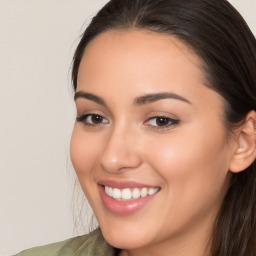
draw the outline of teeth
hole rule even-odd
[[[136,187],[133,191],[133,195],[132,193],[133,199],[136,199],[140,197],[140,190],[137,188]]]
[[[120,189],[114,188],[113,189],[113,195],[112,195],[114,199],[121,199],[122,195],[122,193]]]
[[[150,188],[148,192],[148,195],[152,195],[156,193],[159,189],[157,188]]]
[[[141,191],[141,197],[146,197],[147,195],[148,189],[147,188],[143,188]]]
[[[127,188],[122,190],[122,194],[121,195],[122,199],[127,200],[131,199],[132,197],[132,193],[130,189]]]
[[[110,187],[109,186],[108,195],[112,197],[113,195],[113,189]]]
[[[141,197],[144,197],[152,195],[158,192],[159,188],[140,188],[142,189],[136,188],[132,189],[128,188],[122,189],[114,188],[106,186],[105,187],[105,191],[107,195],[117,200],[128,200],[137,199]]]

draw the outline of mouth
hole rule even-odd
[[[111,181],[103,181],[98,184],[100,194],[103,205],[106,210],[116,215],[129,215],[135,213],[151,203],[156,196],[160,192],[160,187],[156,187],[142,184],[134,182],[121,182]]]
[[[116,200],[121,201],[125,201],[134,200],[140,198],[144,198],[148,196],[151,196],[155,194],[159,191],[159,188],[149,188],[145,187],[141,188],[125,188],[123,189],[115,188],[108,186],[104,186],[105,193],[110,197]]]

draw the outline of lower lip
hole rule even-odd
[[[138,211],[148,204],[154,197],[157,193],[154,194],[149,196],[143,197],[137,199],[126,201],[120,201],[116,200],[109,196],[105,193],[104,186],[100,185],[99,188],[102,201],[106,209],[111,212],[118,215],[127,215],[132,214]]]

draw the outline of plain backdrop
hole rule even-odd
[[[70,79],[70,71],[72,56],[80,35],[92,17],[107,0],[0,0],[0,255],[10,255],[18,252],[26,248],[59,241],[77,235],[74,229],[72,200],[76,200],[72,196],[74,177],[69,158],[69,142],[75,115],[75,111]],[[252,30],[256,35],[256,0],[232,0],[232,4],[242,13]]]

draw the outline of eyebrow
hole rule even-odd
[[[106,106],[106,102],[101,98],[100,97],[95,95],[91,93],[81,92],[83,91],[79,91],[75,93],[74,97],[74,101],[75,101],[80,98],[81,98],[93,101],[101,105]]]
[[[162,92],[160,93],[152,93],[137,97],[134,101],[134,104],[138,106],[152,103],[160,100],[167,99],[173,99],[178,100],[191,104],[191,102],[185,98],[181,96],[174,93],[166,92]],[[81,98],[93,101],[97,103],[106,107],[107,105],[105,101],[100,97],[96,95],[91,93],[87,93],[82,91],[79,91],[75,93],[74,98],[75,101],[80,98]]]
[[[134,100],[134,104],[137,105],[142,105],[152,103],[156,101],[162,100],[165,99],[173,99],[178,100],[191,104],[191,102],[185,98],[181,96],[174,93],[164,92],[160,92],[162,93],[154,93],[148,94],[138,97]]]

